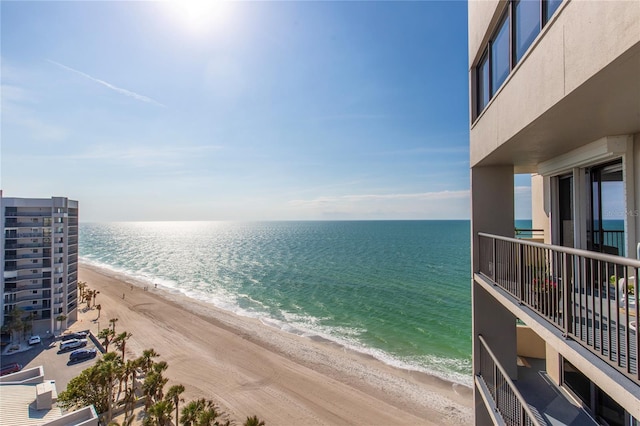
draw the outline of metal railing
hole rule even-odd
[[[11,280],[13,282],[18,282],[26,280],[40,279],[46,277],[41,273],[36,273],[38,274],[22,275],[23,276],[19,275],[17,277],[13,277],[9,279],[5,279],[5,283]]]
[[[639,354],[640,336],[631,324],[639,316],[637,276],[640,269],[640,261],[612,255],[538,243],[518,239],[479,233],[479,272],[509,293],[521,303],[531,308],[547,321],[561,330],[565,336],[575,340],[637,383],[640,382]]]
[[[5,220],[5,227],[8,228],[36,228],[49,226],[42,222],[43,221],[35,222],[17,222],[9,220]]]
[[[51,287],[48,285],[42,284],[38,283],[40,284],[34,284],[24,285],[13,287],[9,287],[5,286],[4,290],[5,294],[19,293],[25,291],[30,291],[42,289],[48,289]]]
[[[45,242],[39,242],[35,243],[9,243],[5,244],[5,249],[11,249],[30,248],[44,248],[49,246],[49,244]]]
[[[5,213],[5,217],[40,217],[51,216],[51,212],[49,211],[45,212],[41,212],[17,211],[6,211]]]
[[[598,251],[605,253],[623,256],[626,254],[624,248],[625,242],[624,231],[620,230],[604,230],[602,231],[596,231],[592,233],[593,243],[598,249]]]
[[[544,230],[542,229],[531,229],[519,228],[515,228],[515,237],[519,239],[528,239],[535,238],[537,239],[544,238]]]
[[[5,236],[6,239],[11,239],[30,238],[41,238],[45,235],[41,232],[22,232],[16,233],[10,232],[12,233],[6,233]]]
[[[30,259],[37,259],[47,257],[42,253],[32,254],[34,253],[26,253],[28,254],[7,255],[5,255],[5,260],[11,260]]]
[[[477,375],[484,383],[495,404],[495,407],[505,424],[511,426],[540,426],[541,424],[495,356],[482,335],[478,335],[480,352],[480,368]]]

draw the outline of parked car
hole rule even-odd
[[[41,343],[41,339],[39,335],[33,335],[35,336],[31,336],[28,342],[29,345],[34,345],[39,344]]]
[[[69,362],[80,361],[86,359],[93,358],[97,355],[97,351],[96,347],[91,349],[82,349],[76,350],[71,353],[69,357]]]
[[[13,363],[2,367],[0,371],[0,376],[2,376],[20,371],[22,369],[22,365],[21,365],[17,363]]]
[[[62,341],[67,341],[73,339],[85,339],[89,333],[85,332],[75,332],[77,333],[73,333],[62,335],[61,338]]]
[[[72,339],[61,342],[60,346],[60,350],[62,351],[70,349],[73,349],[81,347],[86,346],[88,340],[84,339]]]

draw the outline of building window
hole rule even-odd
[[[630,414],[625,412],[624,408],[602,390],[586,376],[566,359],[563,359],[563,384],[575,394],[591,412],[595,414],[597,419],[604,420],[603,424],[612,425],[632,425],[635,421]]]
[[[515,59],[515,63],[519,62],[540,31],[541,27],[540,22],[540,3],[536,0],[516,0],[514,3],[514,40],[515,44],[514,49]]]
[[[503,17],[498,26],[493,33],[483,55],[475,68],[476,78],[476,106],[475,117],[479,116],[491,99],[497,92],[515,66],[524,56],[542,29],[558,9],[563,0],[510,0]]]
[[[544,11],[545,23],[549,21],[562,2],[562,0],[543,0],[543,7]]]
[[[486,52],[478,67],[478,76],[477,85],[478,101],[477,110],[481,111],[485,108],[488,103],[490,99],[490,87],[489,64],[488,55]]]
[[[491,94],[494,95],[498,89],[506,79],[510,71],[510,58],[509,15],[506,14],[491,45]]]

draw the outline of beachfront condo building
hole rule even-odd
[[[640,238],[640,1],[489,0],[468,2],[468,33],[470,100],[470,132],[474,399],[476,424],[638,425],[640,417],[640,380],[638,318],[638,293]],[[524,175],[530,180],[532,221],[526,229],[515,230],[515,201],[528,184],[520,185]]]
[[[0,190],[0,218],[3,228],[0,250],[0,263],[3,267],[0,277],[2,296],[0,300],[2,312],[1,325],[9,325],[16,312],[31,329],[31,333],[45,336],[49,333],[56,333],[77,319],[78,292],[77,287],[78,247],[78,202],[62,197],[53,197],[48,199],[3,197]]]

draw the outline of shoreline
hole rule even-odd
[[[170,366],[167,375],[170,384],[181,383],[186,387],[185,400],[202,397],[213,399],[232,418],[240,422],[253,413],[270,424],[466,424],[472,421],[472,392],[469,387],[416,371],[393,367],[368,354],[355,351],[318,336],[306,337],[267,325],[258,319],[239,315],[191,298],[179,292],[149,286],[146,292],[133,277],[80,263],[78,280],[87,282],[89,288],[101,291],[96,302],[102,305],[102,318],[95,320],[95,309],[79,315],[79,320],[72,328],[85,321],[95,323],[104,318],[103,329],[109,318],[118,317],[117,329],[132,332],[133,336],[127,346],[127,356],[139,356],[143,349],[153,347]]]
[[[374,358],[380,362],[396,369],[405,370],[439,379],[452,384],[473,389],[473,379],[470,373],[467,375],[460,372],[448,371],[440,371],[426,366],[411,364],[379,348],[363,346],[350,342],[343,341],[335,336],[327,335],[317,330],[308,329],[303,326],[288,323],[261,313],[247,310],[236,305],[218,299],[207,294],[201,294],[197,291],[186,292],[179,288],[174,287],[174,282],[159,278],[154,278],[142,275],[130,271],[115,269],[111,266],[93,262],[89,260],[80,259],[81,265],[102,274],[141,288],[146,287],[150,288],[155,285],[154,290],[165,297],[181,296],[204,305],[231,315],[259,321],[263,325],[280,331],[334,345],[362,356]],[[443,358],[438,361],[446,363],[452,359]]]

